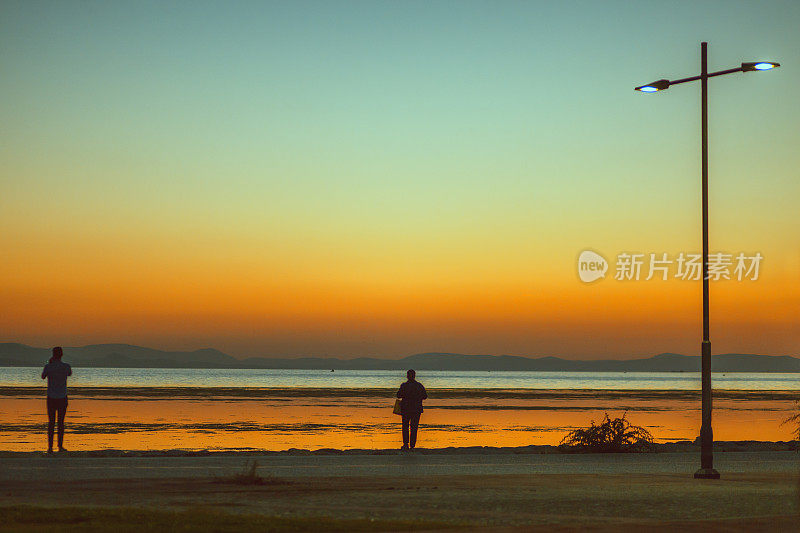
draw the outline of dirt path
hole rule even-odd
[[[572,462],[550,463],[548,473],[476,473],[473,463],[470,473],[462,473],[475,458],[453,457],[426,465],[422,455],[412,467],[385,476],[378,466],[395,464],[396,457],[343,457],[351,466],[350,475],[324,475],[338,460],[316,465],[317,475],[309,475],[309,468],[297,468],[293,475],[266,476],[264,486],[233,483],[228,476],[240,471],[244,458],[222,458],[216,474],[208,475],[209,465],[195,457],[178,468],[196,467],[192,476],[170,476],[169,463],[179,458],[136,458],[150,464],[150,476],[116,476],[122,470],[106,468],[104,477],[98,475],[105,463],[121,459],[95,459],[94,468],[87,468],[93,459],[75,460],[57,481],[43,482],[41,462],[37,459],[15,464],[16,472],[9,475],[9,459],[0,460],[0,493],[5,505],[23,504],[64,506],[131,506],[180,510],[202,508],[280,516],[322,516],[351,519],[420,519],[458,524],[467,529],[505,526],[516,532],[520,526],[572,528],[589,526],[603,532],[624,526],[653,528],[670,526],[690,531],[700,529],[793,531],[800,518],[796,454],[787,456],[751,453],[748,461],[730,456],[728,466],[740,465],[738,474],[728,467],[720,481],[695,481],[688,472],[624,472],[628,460],[618,460],[613,474],[606,457],[584,456]],[[259,470],[264,477],[270,472],[291,473],[288,469],[312,458],[303,457],[284,458],[283,468],[267,462]],[[478,462],[482,469],[513,463],[517,469],[529,469],[531,462],[510,463],[507,457]],[[438,472],[448,464],[458,473],[445,475]],[[650,460],[654,464],[672,465],[666,457]],[[591,473],[575,473],[577,466]],[[61,467],[72,461],[66,458]]]

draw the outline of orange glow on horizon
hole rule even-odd
[[[532,355],[581,355],[581,341],[599,343],[594,353],[622,353],[677,351],[693,345],[699,324],[699,286],[689,281],[618,282],[610,279],[588,287],[566,276],[545,284],[510,280],[493,283],[437,283],[433,281],[365,283],[326,281],[254,281],[255,276],[230,274],[216,279],[187,272],[183,278],[156,273],[137,279],[86,278],[80,283],[47,286],[39,279],[0,285],[0,296],[13,313],[3,317],[4,340],[24,342],[46,333],[51,343],[70,344],[64,338],[86,343],[122,341],[162,347],[165,338],[169,348],[175,337],[197,337],[203,345],[226,349],[237,336],[242,337],[239,354],[233,341],[233,355],[255,355],[254,346],[261,342],[269,353],[280,355],[282,350],[298,352],[341,353],[336,343],[346,337],[386,343],[388,355],[437,350]],[[793,316],[800,298],[800,290],[785,281],[766,279],[753,282],[723,282],[712,285],[712,322],[716,339],[715,350],[764,352],[757,345],[769,335],[773,344],[785,337],[783,354],[792,350]],[[660,339],[648,349],[644,339]],[[292,335],[302,340],[291,350]],[[369,348],[370,355],[381,355],[380,350]],[[282,348],[268,348],[275,339]],[[564,343],[559,351],[556,341],[559,337]]]

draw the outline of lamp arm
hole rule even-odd
[[[708,78],[738,72],[743,72],[742,67],[735,67],[737,68],[728,69],[720,71],[709,73],[707,75]],[[680,79],[676,80],[670,80],[670,86],[683,83],[700,80],[702,76],[698,75],[699,76],[694,76]]]

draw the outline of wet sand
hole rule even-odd
[[[697,453],[598,455],[524,454],[453,453],[364,455],[352,454],[309,455],[304,453],[251,456],[220,454],[202,457],[98,457],[70,456],[42,457],[33,453],[0,457],[0,489],[5,505],[29,504],[59,506],[126,506],[179,510],[203,508],[228,512],[299,517],[328,517],[348,519],[421,519],[458,526],[462,531],[505,528],[509,531],[588,528],[599,532],[626,529],[706,531],[794,531],[798,522],[798,469],[800,462],[797,452],[718,452],[715,464],[722,474],[722,480],[694,480],[691,475],[697,465]],[[258,460],[258,474],[266,480],[264,485],[244,485],[233,481],[233,476],[244,471],[248,460]]]
[[[67,421],[67,444],[70,449],[88,451],[109,449],[190,450],[285,450],[291,448],[383,449],[399,445],[399,418],[391,414],[395,389],[350,389],[129,387],[110,388],[74,387],[70,389],[70,404]],[[602,419],[604,413],[619,417],[626,413],[629,420],[648,429],[659,443],[695,439],[699,431],[699,393],[694,391],[431,389],[421,422],[420,446],[436,447],[556,445],[571,430]],[[715,391],[715,437],[720,440],[786,441],[792,439],[791,427],[780,423],[794,412],[797,391]],[[34,451],[43,449],[46,420],[42,387],[0,387],[0,451]]]

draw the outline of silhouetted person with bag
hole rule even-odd
[[[63,446],[64,428],[64,421],[68,404],[67,395],[67,378],[72,375],[71,365],[62,362],[63,351],[61,347],[55,347],[52,351],[52,356],[42,371],[41,378],[48,380],[47,397],[48,429],[48,453],[53,453],[53,441],[56,418],[58,422],[58,445],[59,451],[65,451]]]
[[[397,393],[397,398],[401,399],[402,430],[403,440],[403,450],[414,449],[416,442],[420,416],[423,411],[422,401],[427,398],[427,393],[423,385],[415,380],[415,370],[407,370],[407,381],[402,384]]]

